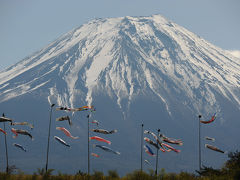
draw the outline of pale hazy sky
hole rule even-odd
[[[240,0],[0,0],[0,71],[9,66],[19,61],[44,47],[56,39],[63,34],[95,18],[131,16],[148,16],[154,14],[160,14],[172,21],[184,27],[207,40],[218,47],[229,50],[240,50]]]

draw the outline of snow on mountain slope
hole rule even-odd
[[[129,106],[132,100],[140,94],[147,94],[149,91],[158,96],[165,105],[166,110],[171,114],[171,105],[169,102],[169,97],[181,101],[185,105],[193,107],[197,111],[207,110],[213,106],[218,107],[215,92],[220,94],[227,99],[239,107],[240,103],[240,63],[238,59],[231,56],[223,50],[214,46],[203,39],[174,23],[167,20],[159,15],[154,15],[149,17],[126,17],[120,18],[98,19],[92,21],[64,35],[42,50],[1,72],[0,77],[0,96],[1,102],[34,91],[47,91],[49,95],[49,101],[58,102],[59,105],[65,105],[74,106],[76,97],[79,96],[89,104],[92,104],[93,98],[92,96],[95,91],[102,91],[112,98],[115,98],[120,108],[122,108],[122,103],[126,98]],[[185,100],[175,95],[184,96]]]

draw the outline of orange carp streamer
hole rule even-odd
[[[99,155],[95,153],[91,153],[91,155],[97,157],[101,157]]]
[[[77,139],[80,137],[75,137],[71,135],[71,134],[68,130],[63,127],[56,127],[56,129],[61,131],[64,132],[65,135],[73,139]]]

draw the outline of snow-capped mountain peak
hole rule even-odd
[[[240,104],[239,92],[240,78],[240,65],[238,61],[220,49],[182,27],[170,21],[159,15],[154,15],[147,17],[129,17],[102,19],[98,19],[91,21],[64,35],[45,48],[15,65],[1,72],[0,78],[1,88],[0,94],[2,101],[30,92],[42,89],[44,86],[49,94],[49,100],[56,101],[60,104],[67,104],[74,107],[76,97],[80,95],[88,104],[92,104],[93,98],[93,93],[102,91],[110,97],[115,98],[120,108],[122,107],[122,102],[126,100],[129,106],[132,100],[140,94],[153,93],[164,103],[168,112],[171,113],[171,106],[169,102],[170,94],[180,94],[191,100],[183,103],[200,110],[201,104],[206,103],[209,107],[215,104],[217,105],[217,101],[213,91],[217,92],[238,105]],[[181,97],[176,98],[181,102]]]

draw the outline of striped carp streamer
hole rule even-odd
[[[169,149],[161,148],[159,149],[163,152],[169,152],[173,150]]]
[[[86,110],[91,109],[89,110],[94,110],[94,106],[82,106],[81,108]]]
[[[56,110],[62,110],[67,111],[71,111],[71,108],[63,107],[57,107]]]
[[[57,108],[56,109],[56,110],[60,110],[72,112],[78,111],[82,111],[84,109],[80,108],[73,108],[63,107],[59,107]]]
[[[147,153],[151,156],[155,156],[155,155],[152,150],[148,145],[144,145],[145,151]]]
[[[214,146],[207,144],[205,144],[205,147],[210,149],[214,151],[220,152],[221,153],[225,153],[225,152],[218,148]]]
[[[144,134],[151,134],[154,138],[156,141],[158,139],[156,135],[152,132],[147,130],[144,130]]]
[[[100,145],[93,145],[93,147],[97,147],[105,151],[114,153],[115,154],[120,155],[120,152],[116,151],[113,150],[108,147]]]
[[[94,137],[89,137],[90,140],[95,140],[107,143],[108,143],[110,146],[111,142],[103,138],[96,136],[92,136]]]
[[[162,151],[163,152],[167,152],[165,151],[169,152],[174,149],[175,151],[179,151],[181,150],[177,150],[170,146],[164,143],[162,143],[160,144],[161,148],[159,147],[157,143],[153,142],[153,141],[146,137],[144,137],[144,140],[151,145],[152,145],[156,148]],[[168,149],[165,149],[166,146],[167,147],[168,146],[169,146]],[[165,145],[165,148],[164,146],[162,145]],[[169,148],[170,147],[172,148]]]
[[[10,125],[26,125],[30,127],[32,129],[35,127],[31,124],[27,122],[15,122]]]
[[[182,146],[183,144],[182,140],[178,139],[169,138],[162,134],[160,134],[159,137],[160,137],[162,141],[172,144],[174,144]]]
[[[54,140],[55,139],[62,144],[68,147],[70,147],[70,145],[68,144],[63,140],[59,137],[58,136],[54,136]]]
[[[81,108],[84,110],[90,110],[92,112],[96,112],[96,108],[93,107],[95,106],[82,106]]]
[[[26,152],[26,150],[22,145],[15,143],[13,143],[13,147],[14,146],[20,149],[25,152]]]
[[[117,132],[117,130],[113,130],[109,131],[102,129],[92,129],[93,132],[105,134],[112,134]]]
[[[60,110],[69,111],[73,112],[80,111],[90,110],[95,111],[94,106],[83,106],[79,108],[72,108],[64,107],[60,107],[56,108],[56,110]]]
[[[13,120],[9,118],[7,118],[3,116],[1,117],[0,118],[0,122],[10,122],[12,125]]]
[[[73,139],[77,139],[80,137],[75,137],[71,135],[71,134],[68,130],[63,127],[56,127],[56,129],[61,131],[64,132],[65,135]]]
[[[7,134],[4,130],[0,128],[0,131],[6,135],[7,135]]]
[[[169,149],[166,151],[171,151],[171,150],[177,153],[182,152],[180,150],[176,149],[169,145],[165,143],[163,143],[161,144]]]
[[[155,148],[160,149],[158,145],[154,142],[148,138],[146,137],[144,137],[144,140],[151,145],[153,145]]]
[[[97,120],[96,120],[94,120],[90,123],[96,124],[98,127],[99,123]]]
[[[92,156],[97,157],[101,157],[99,155],[95,153],[91,153]]]
[[[56,121],[63,121],[67,120],[70,126],[72,125],[72,122],[69,116],[63,116],[58,118],[57,117]]]
[[[33,138],[31,134],[27,131],[26,130],[18,129],[11,128],[11,131],[16,135],[12,137],[15,138],[19,135],[17,134],[25,135],[29,136],[33,141]]]
[[[211,118],[210,120],[206,121],[200,120],[200,122],[204,124],[208,124],[212,122],[216,119],[216,112]]]
[[[213,141],[214,143],[215,139],[216,138],[213,138],[206,136],[205,139],[208,140]]]
[[[144,134],[151,134],[157,142],[163,149],[164,147],[162,145],[162,143],[159,139],[153,132],[146,130],[145,129]]]

